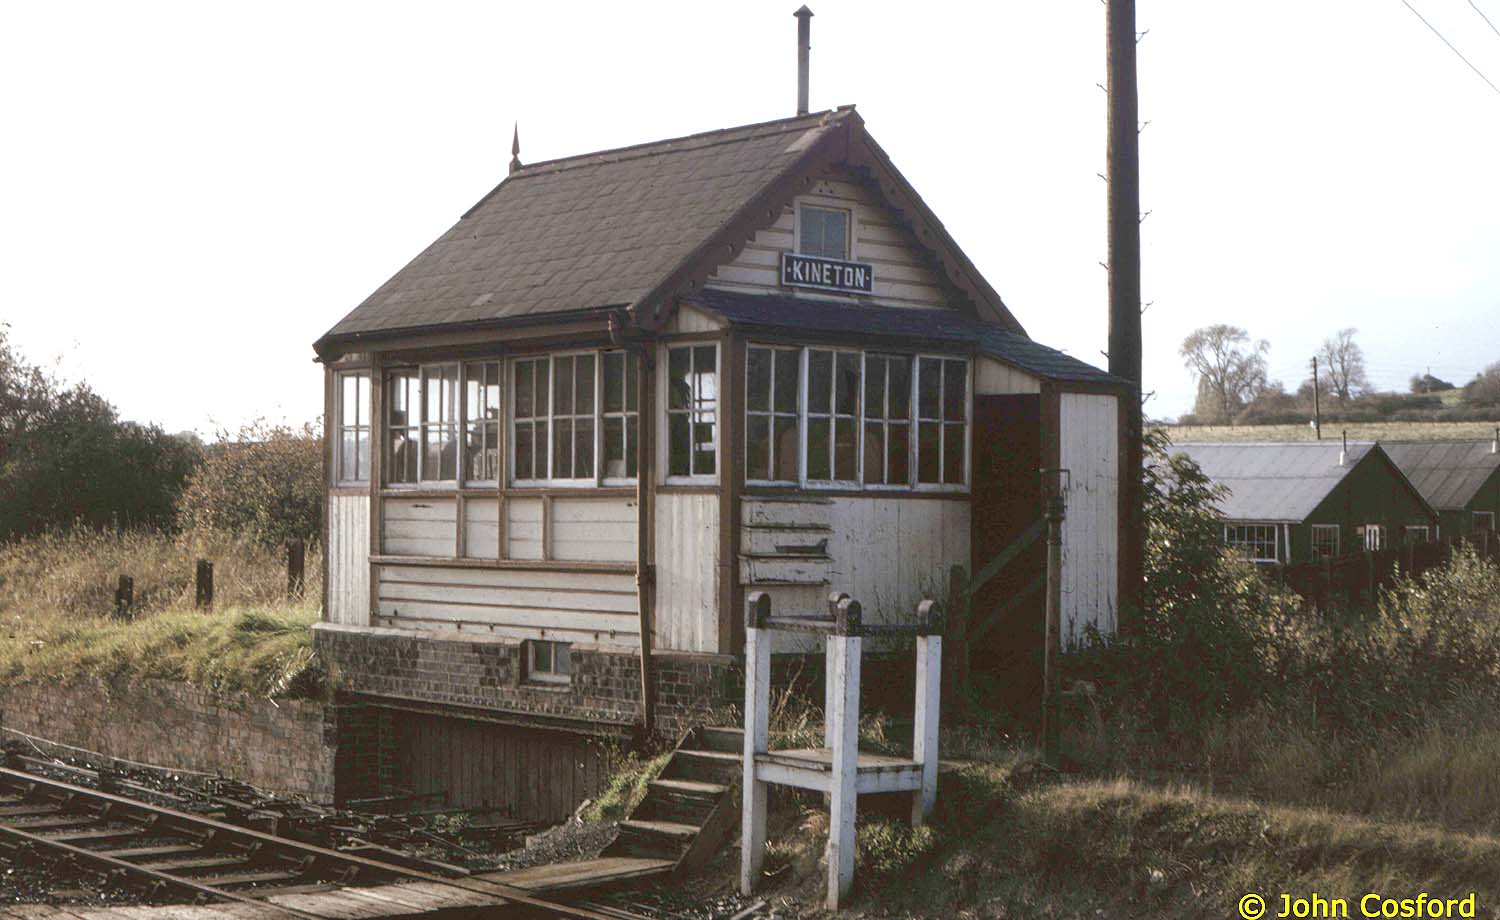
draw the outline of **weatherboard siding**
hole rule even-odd
[[[663,493],[655,498],[655,586],[653,648],[665,651],[719,653],[719,538],[720,500],[717,492]]]
[[[998,395],[1037,394],[1041,393],[1041,380],[1035,376],[1011,367],[987,356],[980,356],[975,364],[975,394],[979,396]]]
[[[927,249],[921,246],[874,190],[860,182],[834,178],[820,179],[799,199],[813,205],[848,209],[854,216],[853,261],[868,263],[873,267],[873,288],[867,296],[889,306],[930,308],[951,306],[951,299],[932,267]],[[786,206],[773,225],[756,233],[736,257],[720,265],[707,282],[715,286],[735,290],[787,292],[780,282],[780,253],[795,250],[795,205]],[[799,290],[799,296],[846,298],[830,293]]]
[[[1071,472],[1062,537],[1061,637],[1065,645],[1082,641],[1089,625],[1106,635],[1113,634],[1117,625],[1118,583],[1119,432],[1117,398],[1107,395],[1064,393],[1060,395],[1060,466]]]
[[[370,500],[368,495],[335,494],[329,496],[328,506],[327,557],[328,607],[324,618],[329,622],[351,625],[367,625],[369,618],[369,551],[370,539],[369,514]]]

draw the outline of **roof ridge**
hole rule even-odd
[[[506,180],[511,181],[538,175],[549,174],[602,162],[618,162],[663,152],[654,148],[675,144],[693,144],[679,149],[699,149],[744,140],[738,134],[748,132],[755,136],[767,136],[777,133],[790,133],[795,130],[806,130],[834,123],[853,113],[854,106],[841,106],[835,109],[669,138],[660,139],[540,161],[524,165]],[[772,128],[759,135],[753,132]],[[796,123],[813,122],[805,125]]]

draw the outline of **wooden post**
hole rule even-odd
[[[756,778],[756,755],[769,751],[769,713],[771,637],[760,628],[771,613],[770,597],[763,592],[754,592],[747,599],[744,745],[742,785],[741,893],[748,896],[752,894],[763,863],[766,839],[767,785]]]
[[[858,734],[861,651],[862,640],[859,634],[861,612],[858,602],[846,599],[840,603],[840,622],[829,642],[828,667],[836,688],[833,710],[828,717],[835,730],[831,754],[829,836],[826,857],[828,871],[827,908],[837,911],[852,887],[856,847],[855,832],[857,805]]]
[[[305,590],[304,565],[305,561],[305,544],[301,538],[294,538],[287,543],[287,584],[288,600],[298,601],[303,598]]]
[[[213,563],[205,559],[198,559],[196,565],[195,588],[195,606],[199,609],[207,610],[213,607]]]
[[[654,557],[654,450],[655,438],[654,423],[654,350],[649,344],[638,349],[637,373],[638,425],[637,441],[636,578],[640,650],[639,664],[640,672],[641,712],[643,735],[649,739],[655,732],[655,708],[652,651],[654,627],[654,607],[655,587],[654,568],[651,561]]]
[[[824,705],[823,709],[824,723],[824,746],[832,749],[836,733],[832,717],[836,704],[837,693],[834,673],[831,664],[834,651],[831,635],[825,641]],[[840,604],[850,599],[847,593],[835,591],[829,594],[827,605],[830,618],[838,621]],[[829,800],[825,795],[825,803]]]
[[[953,706],[967,695],[971,656],[968,637],[968,628],[972,613],[972,599],[968,593],[969,580],[965,566],[955,565],[949,569],[949,599],[946,609],[946,626],[944,633],[948,640],[944,646],[947,657],[942,669],[945,683],[944,694]]]
[[[115,616],[122,618],[127,618],[131,616],[134,602],[133,589],[133,579],[130,575],[120,574],[118,581],[117,589],[115,593]]]
[[[1367,550],[1365,554],[1367,592],[1367,604],[1373,607],[1375,603],[1377,594],[1377,570],[1376,551]]]
[[[924,600],[918,607],[918,620],[926,625],[916,639],[916,664],[913,745],[913,759],[922,765],[921,787],[913,795],[912,826],[921,826],[934,807],[937,793],[938,753],[941,691],[942,638],[937,631],[939,614],[931,600]]]
[[[1060,736],[1057,708],[1061,643],[1060,634],[1061,578],[1061,528],[1065,514],[1065,504],[1061,492],[1054,492],[1047,501],[1047,587],[1045,627],[1043,704],[1042,708],[1043,726],[1042,736],[1044,761],[1055,768],[1059,761]]]

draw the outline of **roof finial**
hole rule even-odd
[[[513,174],[519,170],[522,166],[519,156],[519,141],[518,122],[516,122],[513,129],[512,158],[509,164],[509,173]]]

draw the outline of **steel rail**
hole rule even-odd
[[[579,906],[551,901],[521,889],[495,881],[473,878],[452,879],[278,836],[204,817],[0,766],[0,780],[39,787],[113,806],[110,810],[156,817],[149,830],[154,833],[177,831],[188,837],[202,836],[202,831],[212,831],[215,840],[229,839],[302,854],[316,859],[359,868],[390,876],[458,888],[474,893],[485,894],[578,920],[618,920],[611,916]],[[145,873],[154,871],[117,859],[116,867],[130,872]],[[0,831],[29,837],[37,837],[4,825],[0,816]],[[252,903],[296,911],[261,899],[246,898]],[[104,857],[103,853],[72,847],[91,857]],[[166,881],[192,881],[158,872]],[[69,845],[52,841],[46,845],[56,848]],[[224,893],[237,899],[247,897],[231,892]],[[315,915],[302,914],[315,920],[323,920]]]

